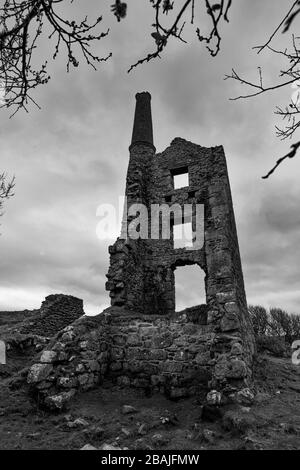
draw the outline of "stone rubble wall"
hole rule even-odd
[[[126,305],[127,309],[140,310],[145,305],[145,270],[147,265],[148,254],[147,241],[142,239],[135,240],[131,236],[127,237],[130,224],[133,220],[135,216],[130,215],[130,209],[133,204],[142,203],[148,207],[150,195],[149,196],[150,185],[149,180],[151,173],[150,169],[154,151],[150,146],[141,144],[131,150],[131,157],[129,163],[126,181],[126,203],[122,223],[121,235],[114,244],[109,247],[110,261],[110,266],[107,275],[108,280],[105,287],[109,292],[112,306],[122,306]]]
[[[58,294],[54,294],[46,297],[41,306],[29,320],[25,321],[23,326],[18,330],[22,334],[32,334],[49,337],[52,337],[66,326],[70,324],[85,314],[83,307],[83,300],[70,295]]]
[[[195,395],[206,389],[211,378],[211,365],[210,348],[213,342],[214,335],[205,326],[188,322],[185,314],[172,316],[174,317],[147,315],[132,315],[128,316],[123,312],[117,318],[114,314],[114,320],[110,328],[111,345],[110,362],[107,374],[120,385],[131,386],[153,392],[161,392],[172,398],[177,398]]]
[[[216,345],[219,341],[219,337],[210,326],[192,322],[184,312],[170,316],[146,315],[126,310],[120,307],[111,307],[95,317],[83,317],[62,330],[41,354],[39,361],[32,366],[28,375],[28,381],[39,401],[49,408],[60,409],[78,392],[86,390],[101,384],[105,376],[123,386],[132,386],[148,392],[161,392],[173,399],[190,396],[198,396],[202,393],[214,389],[224,392],[224,398],[249,386],[251,379],[251,372],[244,358],[241,338],[235,335],[226,338],[226,344],[232,344],[229,352],[216,351]]]
[[[199,317],[192,320],[190,309],[179,313],[167,316],[132,314],[121,309],[113,312],[110,330],[110,362],[108,370],[109,375],[116,378],[117,383],[140,388],[150,391],[158,391],[166,394],[172,398],[197,395],[204,390],[216,389],[228,396],[233,394],[237,391],[251,385],[251,359],[248,355],[240,332],[219,333],[212,325],[204,325],[199,322]]]
[[[136,308],[143,303],[144,293],[144,281],[142,261],[145,257],[144,247],[142,241],[126,240],[118,238],[114,245],[109,246],[109,250],[111,262],[107,276],[108,280],[105,285],[106,290],[110,290],[111,304],[117,306],[123,306],[126,300],[128,308],[138,309]]]
[[[109,341],[108,334],[109,316],[104,313],[95,317],[82,317],[59,332],[56,336],[47,346],[40,355],[39,362],[33,364],[29,371],[27,380],[39,402],[45,405],[49,408],[60,409],[74,396],[76,392],[88,390],[101,382],[107,370],[109,358]]]

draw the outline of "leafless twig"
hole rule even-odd
[[[0,216],[4,215],[3,214],[2,208],[3,208],[4,201],[8,199],[14,195],[13,191],[15,186],[15,180],[14,176],[10,181],[7,181],[7,177],[5,173],[1,173],[3,174],[0,174]]]
[[[266,179],[276,170],[276,169],[282,162],[288,158],[292,158],[296,156],[297,151],[300,146],[300,141],[298,141],[298,142],[291,145],[291,151],[289,152],[284,156],[278,159],[276,163],[272,169],[264,176],[261,178]]]
[[[186,0],[178,10],[174,11],[174,4],[176,0],[172,2],[169,0],[150,0],[155,11],[155,19],[153,25],[154,31],[151,35],[155,41],[156,49],[129,67],[128,73],[139,65],[143,64],[161,56],[161,54],[166,47],[170,38],[174,38],[182,42],[186,42],[183,36],[184,27],[187,21],[194,26],[196,15],[195,0]],[[199,27],[196,27],[196,33],[200,42],[205,42],[209,51],[212,56],[216,56],[220,50],[221,36],[219,30],[219,26],[222,19],[228,23],[228,13],[233,0],[221,0],[217,3],[211,4],[210,0],[205,0],[207,14],[213,24],[208,35],[201,35]],[[162,25],[162,15],[166,15],[172,10],[173,12],[173,21],[168,26]],[[217,41],[214,47],[211,46],[213,40]],[[198,7],[201,7],[198,2]]]
[[[276,135],[282,140],[293,137],[295,133],[300,127],[300,51],[299,42],[300,38],[292,34],[292,46],[291,50],[278,50],[271,46],[271,42],[280,29],[283,27],[283,32],[287,32],[300,12],[300,0],[295,0],[280,23],[272,33],[264,45],[255,47],[260,54],[264,49],[274,54],[278,54],[285,58],[288,64],[286,68],[279,71],[279,81],[270,85],[265,85],[263,78],[261,67],[258,67],[258,82],[251,81],[243,77],[233,68],[231,74],[225,76],[225,79],[232,79],[239,82],[242,85],[246,85],[251,91],[230,99],[235,100],[250,98],[285,87],[290,86],[294,88],[295,92],[291,94],[290,102],[283,108],[277,105],[275,113],[283,118],[287,124],[282,128],[276,125]],[[300,143],[291,144],[291,151],[277,161],[275,165],[263,179],[268,178],[282,162],[288,158],[293,158],[298,150]]]
[[[59,10],[60,4],[66,0],[5,0],[0,10],[0,75],[1,107],[15,107],[14,113],[21,108],[26,110],[29,102],[37,104],[32,97],[32,90],[38,86],[47,83],[50,77],[47,71],[47,59],[38,70],[33,67],[35,53],[40,36],[46,31],[45,22],[50,30],[48,40],[55,39],[53,58],[54,60],[57,56],[61,46],[65,48],[67,57],[67,71],[71,66],[78,67],[79,63],[77,56],[80,51],[87,64],[95,68],[97,63],[107,60],[112,54],[100,58],[90,50],[90,45],[106,36],[109,32],[94,33],[95,28],[102,22],[101,15],[90,24],[86,18],[79,22],[64,18]]]

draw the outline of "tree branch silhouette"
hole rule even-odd
[[[16,107],[12,115],[22,108],[28,111],[28,104],[32,103],[39,107],[34,98],[34,88],[48,83],[50,77],[47,71],[48,62],[47,58],[39,68],[34,68],[36,50],[39,46],[40,36],[47,34],[49,40],[55,39],[52,58],[55,60],[61,50],[65,50],[67,72],[72,67],[79,67],[78,55],[82,55],[85,63],[95,69],[98,63],[109,60],[113,53],[100,57],[91,51],[91,46],[107,36],[110,31],[96,32],[102,21],[101,15],[90,23],[86,17],[81,21],[70,20],[71,12],[66,19],[58,9],[69,1],[71,5],[74,0],[5,0],[0,10],[0,107]],[[131,65],[128,69],[128,73],[138,66],[157,58],[161,57],[170,40],[174,39],[186,43],[184,32],[185,24],[190,23],[194,28],[198,40],[205,45],[211,55],[215,57],[220,51],[222,35],[220,30],[221,24],[229,22],[229,11],[233,4],[232,0],[204,0],[200,3],[193,0],[149,0],[154,10],[153,32],[151,36],[155,43],[155,49]],[[300,126],[300,48],[298,44],[300,38],[293,36],[291,51],[277,50],[270,45],[281,28],[283,33],[288,32],[300,12],[300,0],[292,2],[284,16],[263,45],[254,47],[259,54],[265,50],[284,56],[289,64],[285,70],[280,70],[279,76],[282,81],[271,85],[265,85],[261,68],[258,68],[258,79],[256,83],[243,77],[233,68],[230,76],[226,74],[225,79],[233,79],[244,85],[250,87],[251,91],[231,99],[251,98],[290,85],[299,86],[299,101],[292,100],[285,108],[277,107],[275,113],[285,120],[286,125],[282,128],[276,126],[276,135],[282,139],[291,138]],[[110,8],[118,23],[127,16],[127,2],[115,0]],[[204,34],[200,28],[199,23],[204,14],[211,21],[208,33]],[[292,145],[292,151],[278,161],[270,175],[279,164],[287,158],[291,158],[290,153],[298,150],[297,143]],[[201,10],[204,5],[206,13]]]
[[[172,2],[169,0],[150,0],[155,10],[155,21],[152,25],[154,32],[150,35],[154,38],[156,45],[156,49],[129,67],[128,72],[139,65],[161,57],[160,55],[166,47],[170,38],[172,37],[186,43],[183,37],[183,33],[187,20],[193,26],[195,23],[196,14],[199,10],[195,9],[195,0],[186,0],[174,16],[174,20],[167,26],[162,24],[162,15],[167,15],[174,7],[175,0]],[[201,35],[199,26],[196,27],[196,34],[200,42],[205,42],[208,50],[212,56],[216,56],[220,50],[221,36],[219,31],[219,27],[222,20],[229,22],[228,14],[233,0],[221,0],[217,3],[212,4],[209,0],[205,0],[206,12],[211,21],[212,26],[208,35]],[[217,41],[213,48],[211,45],[214,40]],[[201,7],[198,3],[197,7]],[[197,17],[199,21],[199,14]]]
[[[89,45],[107,36],[108,32],[94,33],[95,28],[103,21],[101,15],[90,24],[86,17],[81,21],[77,22],[63,17],[59,12],[59,6],[66,0],[5,0],[3,5],[0,9],[1,28],[0,33],[0,73],[1,107],[16,107],[13,114],[21,108],[28,110],[27,106],[30,101],[38,106],[31,93],[37,86],[48,83],[50,77],[47,71],[47,59],[37,70],[33,66],[35,51],[38,46],[38,40],[42,34],[46,32],[45,22],[50,29],[49,40],[55,38],[53,60],[57,57],[60,48],[64,46],[67,57],[67,72],[71,66],[78,67],[79,63],[77,55],[80,51],[87,64],[95,68],[97,63],[107,60],[111,55],[110,53],[105,57],[99,57],[91,52]]]
[[[265,85],[263,79],[262,70],[258,66],[258,80],[254,82],[243,77],[233,68],[230,75],[225,75],[225,79],[232,79],[238,82],[242,85],[246,85],[251,91],[230,99],[235,100],[251,98],[266,93],[288,86],[292,86],[295,90],[289,103],[283,108],[279,106],[276,107],[275,114],[279,115],[286,123],[284,127],[275,126],[276,134],[281,140],[292,138],[300,126],[300,51],[299,42],[300,38],[292,34],[292,46],[291,50],[278,50],[271,46],[272,41],[281,28],[283,28],[282,33],[286,33],[290,30],[291,26],[300,12],[300,0],[296,0],[292,4],[287,13],[263,45],[254,47],[259,55],[264,49],[272,53],[282,55],[286,60],[288,66],[284,69],[279,71],[279,82],[269,85]],[[291,151],[282,157],[278,159],[273,168],[262,178],[265,179],[275,172],[278,166],[288,158],[293,158],[296,154],[300,145],[300,141],[291,145]]]
[[[94,68],[99,62],[108,60],[112,54],[101,57],[91,52],[91,46],[108,35],[109,30],[99,33],[95,33],[102,20],[102,15],[89,24],[86,17],[81,21],[77,22],[71,19],[71,9],[67,19],[61,15],[59,7],[66,4],[68,0],[5,0],[0,10],[0,107],[15,107],[13,114],[22,108],[28,111],[28,104],[33,103],[38,106],[34,98],[34,89],[39,86],[48,83],[50,76],[47,71],[48,57],[37,70],[33,65],[41,36],[47,34],[49,40],[55,39],[55,43],[52,58],[55,60],[61,48],[65,49],[67,61],[67,72],[71,67],[79,67],[78,53],[82,55],[86,64]],[[155,50],[131,65],[128,71],[132,71],[135,67],[158,57],[166,47],[170,38],[174,38],[184,43],[183,31],[187,22],[194,25],[199,41],[205,42],[210,54],[216,56],[220,49],[221,35],[219,31],[219,27],[222,20],[228,22],[228,13],[233,0],[219,0],[213,3],[209,0],[205,0],[206,12],[211,21],[211,29],[207,35],[201,35],[198,23],[203,14],[200,9],[201,3],[194,0],[149,0],[154,9],[154,19],[152,37],[155,43]],[[119,23],[127,14],[127,3],[120,0],[115,0],[110,9]],[[71,5],[74,0],[69,0]],[[50,34],[46,32],[50,29]]]
[[[1,173],[3,174],[0,174],[0,216],[4,215],[3,214],[3,208],[4,202],[14,195],[13,191],[15,186],[15,180],[14,176],[10,181],[7,181],[7,177],[5,173]]]

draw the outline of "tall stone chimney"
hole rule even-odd
[[[132,137],[130,148],[130,151],[135,145],[140,144],[148,145],[155,150],[153,143],[153,129],[152,125],[151,104],[151,96],[149,92],[142,92],[136,94],[136,104]]]

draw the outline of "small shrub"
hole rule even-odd
[[[281,352],[284,346],[284,341],[287,345],[291,345],[294,340],[300,339],[300,315],[291,314],[280,308],[272,308],[268,311],[263,307],[259,305],[254,306],[249,304],[248,309],[254,331],[258,342],[263,349],[268,349],[274,352],[278,355],[282,355]]]
[[[256,335],[265,335],[267,331],[269,321],[268,317],[268,314],[265,308],[261,306],[257,305],[258,306],[249,305],[248,309],[252,323],[254,331]]]
[[[287,347],[285,342],[283,338],[272,336],[261,335],[256,338],[256,340],[258,352],[266,352],[266,351],[277,357],[285,357],[287,354]]]

